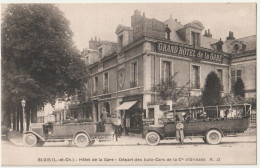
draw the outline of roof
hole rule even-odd
[[[181,24],[179,24],[181,23],[176,21],[178,20],[175,20],[171,18],[167,20],[163,23],[168,24],[168,26],[171,30],[170,37],[171,41],[178,42],[178,43],[182,43],[186,44],[186,42],[182,40],[178,34],[177,35],[177,30],[182,29],[184,26]]]
[[[201,38],[201,45],[200,43],[201,47],[209,49],[214,49],[212,46],[212,44],[214,44],[218,42],[219,40],[218,39],[214,39],[210,37],[207,37],[202,35]]]
[[[256,35],[251,35],[253,36],[242,37],[244,38],[237,39],[237,41],[240,41],[246,45],[245,51],[257,50],[256,49]]]
[[[237,39],[231,40],[226,40],[224,43],[223,47],[223,51],[228,53],[232,53],[234,45],[236,44],[240,44],[245,45],[245,47],[243,51],[242,52],[250,51],[255,50],[256,50],[256,35],[251,35],[253,36],[249,36]]]

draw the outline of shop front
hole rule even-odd
[[[133,96],[128,96],[123,98],[121,104],[115,109],[120,112],[119,113],[122,120],[122,126],[124,130],[125,135],[128,135],[132,133],[135,134],[141,134],[142,132],[142,127],[143,109],[143,96],[141,95],[137,95]]]

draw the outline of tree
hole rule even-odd
[[[234,86],[234,93],[236,96],[240,95],[238,96],[245,97],[245,89],[244,91],[245,88],[243,80],[240,78],[238,78]]]
[[[56,99],[72,95],[83,87],[86,80],[86,65],[81,61],[79,52],[74,45],[72,38],[73,34],[70,29],[68,20],[64,16],[62,12],[53,4],[9,4],[4,14],[2,25],[2,108],[3,112],[8,115],[14,110],[13,107],[20,107],[22,98],[26,100],[26,113],[35,113],[39,107],[42,107],[45,103],[50,102],[54,103]]]
[[[213,71],[209,73],[206,79],[205,86],[202,95],[202,101],[204,106],[212,106],[219,105],[221,101],[221,94],[222,86],[220,80],[215,72],[213,72]]]
[[[188,90],[185,90],[186,86],[190,83],[189,82],[187,83],[183,86],[178,88],[177,85],[177,81],[176,83],[175,78],[178,73],[176,73],[169,79],[164,80],[162,79],[160,83],[155,86],[154,89],[158,94],[161,99],[164,100],[173,100],[175,102]]]

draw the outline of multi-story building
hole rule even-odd
[[[82,115],[88,116],[94,121],[100,121],[100,116],[103,108],[111,115],[115,115],[119,116],[123,119],[126,132],[140,133],[142,129],[142,118],[148,118],[155,117],[154,110],[147,107],[151,104],[153,104],[161,100],[153,89],[155,85],[159,84],[161,80],[167,80],[176,73],[177,86],[181,87],[188,83],[189,95],[200,95],[207,75],[212,71],[217,73],[223,86],[223,93],[230,93],[235,80],[240,77],[244,80],[246,93],[247,97],[256,95],[256,37],[252,36],[239,39],[235,39],[231,31],[225,42],[220,39],[214,39],[209,29],[202,31],[205,29],[203,25],[200,21],[193,21],[187,24],[183,25],[171,18],[164,22],[147,18],[137,10],[131,18],[131,27],[119,25],[115,32],[117,36],[117,43],[106,41],[95,40],[91,39],[89,43],[89,49],[84,50],[83,55],[88,66],[89,80],[87,85],[88,89],[89,102],[80,105]]]

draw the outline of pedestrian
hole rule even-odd
[[[183,145],[184,143],[184,130],[183,132],[184,128],[184,124],[183,123],[178,116],[178,115],[175,116],[176,130],[176,140],[179,141],[180,145]]]
[[[119,137],[120,139],[122,132],[122,127],[121,123],[122,125],[121,119],[122,118],[118,117],[116,122],[112,123],[115,125],[115,137],[117,142],[118,140]]]
[[[105,127],[106,121],[108,117],[108,113],[104,107],[100,117],[102,122],[102,130],[105,131]]]

